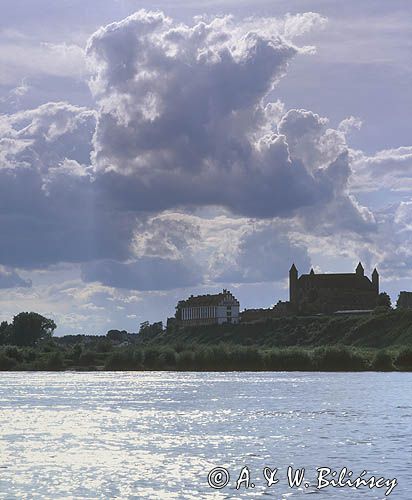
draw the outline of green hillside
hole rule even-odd
[[[213,326],[191,327],[176,329],[152,336],[143,336],[140,341],[144,343],[169,344],[192,344],[213,345],[221,342],[243,346],[252,346],[264,348],[297,346],[302,347],[312,347],[341,344],[349,346],[372,348],[386,348],[390,347],[412,345],[412,311],[406,310],[379,311],[369,315],[356,316],[352,315],[335,316],[287,317],[270,319],[260,322],[245,324]]]

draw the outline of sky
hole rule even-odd
[[[57,334],[104,334],[114,328],[137,332],[142,321],[159,321],[173,315],[176,302],[192,294],[213,293],[229,287],[244,308],[267,307],[288,297],[288,271],[293,261],[300,272],[352,272],[361,259],[368,275],[377,266],[382,289],[395,301],[400,290],[412,290],[412,62],[411,1],[269,0],[141,1],[133,0],[2,0],[0,39],[0,319],[9,320],[20,311],[36,311],[57,321]]]

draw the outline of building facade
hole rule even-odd
[[[239,302],[230,291],[224,289],[220,294],[212,294],[197,296],[190,296],[187,300],[179,301],[176,307],[176,312],[175,316],[178,323],[182,325],[201,325],[216,324],[231,323],[235,324],[239,322]]]
[[[328,274],[316,274],[312,268],[310,273],[298,276],[298,271],[294,264],[289,271],[290,293],[290,308],[293,313],[331,313],[339,311],[370,310],[377,306],[379,293],[379,274],[375,268],[370,279],[365,275],[363,265],[359,263],[354,273]]]
[[[396,306],[397,308],[406,309],[412,309],[412,292],[404,291],[400,291]]]

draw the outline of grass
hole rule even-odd
[[[337,345],[310,348],[294,347],[264,349],[251,346],[238,346],[231,344],[221,343],[215,346],[183,345],[173,347],[146,345],[116,348],[102,352],[93,351],[90,347],[78,356],[73,356],[73,349],[55,345],[46,349],[20,348],[13,346],[3,346],[0,350],[0,371],[14,370],[45,370],[49,371],[72,370],[136,370],[223,371],[365,371],[369,370],[380,371],[412,371],[412,348],[404,347],[393,350],[360,348]]]

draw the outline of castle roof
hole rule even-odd
[[[372,283],[368,277],[354,273],[326,274],[316,274],[305,274],[300,276],[298,280],[300,284],[308,287],[325,288],[354,289],[368,291],[372,289]]]

